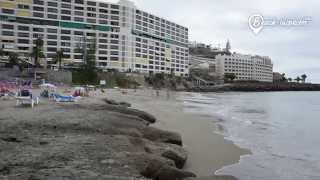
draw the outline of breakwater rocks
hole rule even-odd
[[[187,160],[188,154],[182,146],[182,139],[179,134],[154,128],[148,125],[156,121],[155,117],[145,112],[130,108],[130,103],[118,103],[114,101],[104,100],[104,102],[87,103],[83,100],[78,104],[68,104],[44,103],[33,109],[25,108],[17,108],[12,104],[1,103],[0,108],[0,179],[16,180],[75,179],[124,180],[138,179],[177,180],[188,178],[196,178],[195,174],[182,169]]]
[[[232,83],[234,84],[229,84],[216,86],[208,87],[192,88],[188,89],[188,91],[201,92],[224,92],[233,91],[252,92],[259,92],[280,91],[320,91],[320,84],[310,84],[304,83],[306,84],[300,83]]]

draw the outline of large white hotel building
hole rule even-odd
[[[82,53],[79,52],[79,46],[83,43],[91,40],[96,43],[96,65],[102,69],[116,69],[120,71],[138,71],[144,73],[174,73],[178,76],[184,76],[188,75],[189,56],[188,43],[188,28],[138,9],[132,2],[125,0],[121,0],[116,4],[103,1],[85,0],[0,0],[0,46],[6,51],[14,51],[27,58],[34,46],[34,42],[37,38],[42,37],[44,42],[44,54],[49,62],[53,59],[57,50],[63,50],[65,55],[64,64],[79,64],[83,62]]]

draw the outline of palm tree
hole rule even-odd
[[[288,78],[288,82],[292,82],[292,78]]]
[[[59,50],[56,52],[55,59],[55,63],[58,63],[59,65],[59,71],[61,69],[61,65],[64,57],[64,53],[63,50]]]
[[[43,52],[43,48],[44,42],[42,38],[40,37],[36,39],[35,44],[36,46],[33,47],[33,52],[32,50],[31,57],[35,58],[34,59],[34,65],[37,67],[41,66],[40,65],[40,58],[44,58],[45,57]]]
[[[0,56],[4,56],[5,54],[5,52],[2,47],[0,50]]]
[[[282,74],[281,75],[281,80],[282,82],[286,82],[287,81],[286,74],[284,73]]]
[[[301,79],[299,76],[294,80],[298,83],[300,83]]]
[[[308,75],[304,74],[300,77],[302,78],[302,82],[305,83],[307,78],[307,76]]]

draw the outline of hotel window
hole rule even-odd
[[[25,33],[19,32],[18,35],[18,37],[29,37],[29,33]]]
[[[101,50],[100,49],[99,54],[108,54],[108,51],[103,50],[105,51]]]
[[[61,46],[70,47],[71,45],[71,43],[69,42],[61,42]]]
[[[108,21],[106,20],[99,20],[99,23],[102,24],[108,24]]]
[[[71,3],[71,0],[62,0],[62,2],[69,3]]]
[[[104,7],[108,8],[108,4],[102,3],[99,4],[100,7]]]
[[[99,17],[103,19],[108,19],[108,15],[102,14],[100,14]]]
[[[96,19],[87,19],[87,22],[90,23],[96,23]]]
[[[76,35],[83,36],[83,32],[81,31],[74,31],[74,35]]]
[[[14,36],[14,32],[10,31],[2,31],[2,35],[7,36]]]
[[[57,15],[52,14],[48,14],[47,17],[50,19],[57,19]]]
[[[56,46],[57,44],[57,42],[55,41],[47,41],[47,45]]]
[[[61,14],[65,14],[70,15],[71,13],[71,11],[69,10],[61,10]]]
[[[117,57],[110,57],[110,60],[113,61],[118,61],[120,59]]]
[[[29,5],[19,4],[18,3],[18,8],[21,9],[29,9]]]
[[[57,33],[57,29],[53,29],[49,28],[47,30],[48,33]]]
[[[91,7],[87,7],[87,11],[91,11],[95,12],[96,10],[96,8]]]
[[[69,4],[61,4],[61,8],[71,9],[71,5]]]
[[[14,25],[2,24],[2,28],[5,29],[9,29],[13,30],[14,29]]]
[[[36,4],[40,5],[44,5],[44,1],[38,0],[33,0],[33,3]]]
[[[84,4],[84,1],[82,0],[75,0],[74,2],[77,4]]]
[[[58,3],[54,2],[47,2],[48,4],[48,6],[54,7],[58,7]]]
[[[71,37],[69,36],[61,36],[61,40],[71,40]]]
[[[111,25],[114,26],[119,26],[119,22],[117,22],[111,21]]]
[[[111,16],[111,20],[119,20],[119,16]]]
[[[14,14],[14,10],[10,9],[4,9],[3,7],[2,12],[2,13],[9,14]]]
[[[96,17],[96,14],[92,13],[87,13],[87,17]]]
[[[61,16],[61,20],[71,20],[71,17],[69,16]]]
[[[58,13],[58,9],[54,8],[48,8],[47,11],[53,13]]]
[[[18,39],[18,43],[23,44],[29,44],[29,40],[25,39]]]
[[[23,31],[29,31],[29,27],[27,26],[18,26],[18,30]]]
[[[78,16],[83,16],[85,14],[81,11],[74,11],[74,14]]]
[[[56,52],[57,50],[57,48],[49,47],[48,46],[47,51],[52,52]]]
[[[87,5],[94,6],[96,6],[96,2],[91,1],[87,1]]]
[[[61,34],[71,34],[71,31],[69,30],[61,30]]]
[[[99,43],[108,43],[108,40],[106,39],[99,39]]]
[[[44,32],[44,29],[42,28],[33,28],[33,32]]]
[[[108,46],[106,45],[101,45],[100,43],[99,48],[102,49],[108,49]]]
[[[99,12],[102,13],[108,13],[108,10],[104,9],[99,9]]]
[[[57,35],[47,35],[47,39],[57,39]]]
[[[119,5],[111,5],[111,8],[114,9],[119,9]]]
[[[81,22],[85,21],[84,20],[83,18],[78,17],[74,17],[74,21]]]

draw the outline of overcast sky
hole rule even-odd
[[[320,43],[320,25],[319,21],[320,17],[320,0],[265,0],[263,1],[253,0],[160,0],[133,0],[138,8],[173,21],[189,28],[189,41],[196,41],[223,47],[228,39],[231,41],[232,50],[240,53],[266,55],[271,57],[274,63],[274,71],[284,72],[289,76],[294,78],[304,73],[308,74],[308,81],[316,82],[320,83],[320,46],[317,44]],[[264,28],[258,35],[254,35],[248,25],[248,20],[249,16],[255,14],[260,14],[266,17],[275,17],[279,18],[286,17],[293,18],[297,17],[310,16],[313,20],[309,25],[302,27],[272,27]],[[118,0],[104,0],[111,2],[118,2]]]

